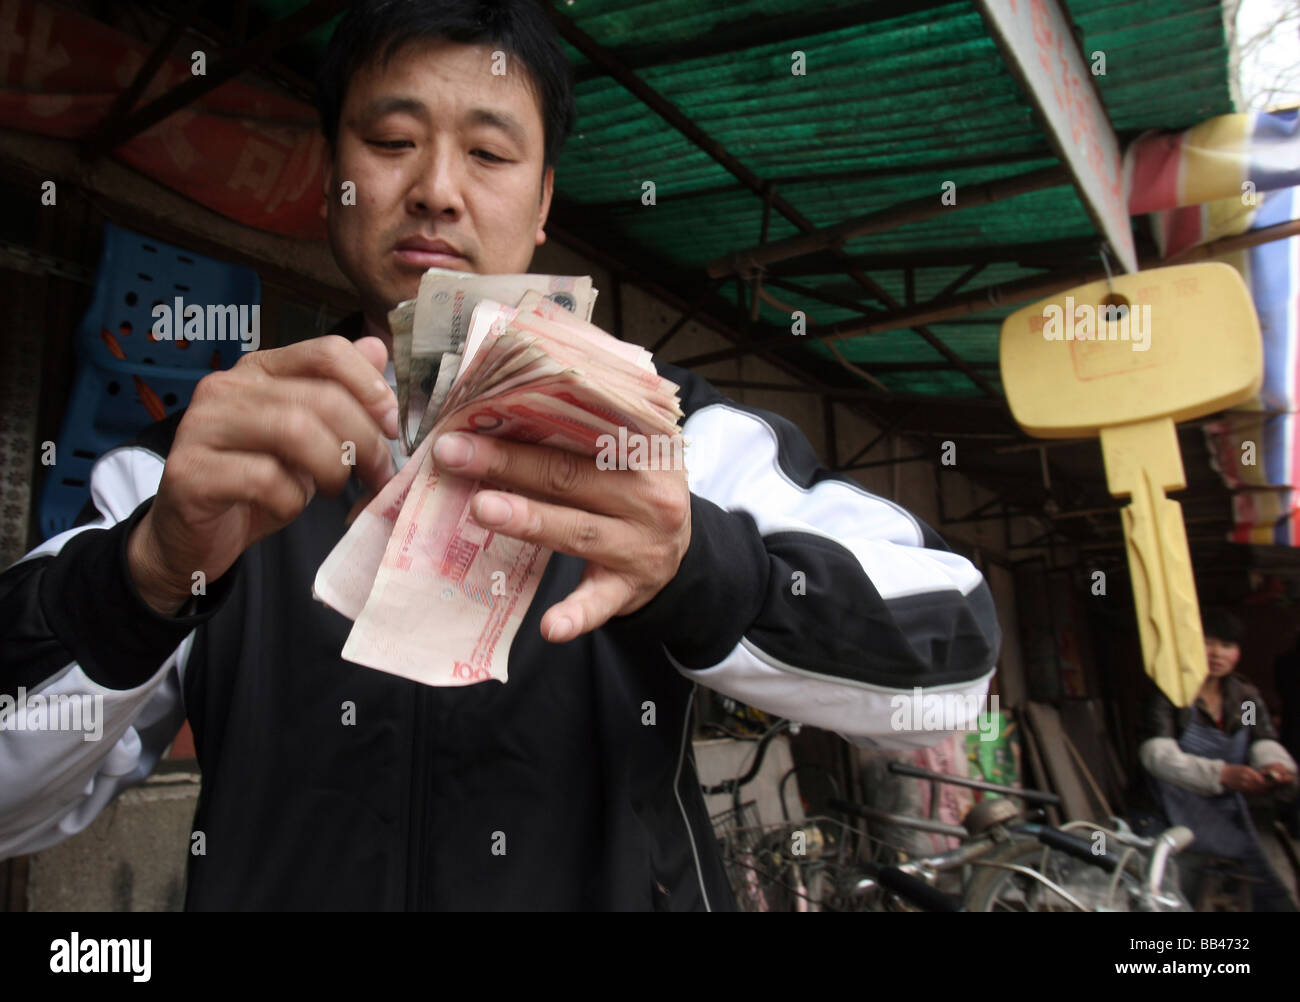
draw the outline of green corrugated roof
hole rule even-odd
[[[906,5],[839,0],[813,5],[792,0],[745,0],[703,4],[698,0],[579,0],[554,5],[605,49],[633,60],[635,73],[819,227],[938,192],[943,180],[966,186],[1028,172],[1057,162],[971,0],[879,18]],[[557,168],[557,191],[600,221],[609,248],[634,245],[681,271],[701,273],[705,262],[758,241],[763,202],[716,161],[565,43],[579,73],[577,129]],[[1225,41],[1219,0],[1068,0],[1084,52],[1104,51],[1107,72],[1096,81],[1122,141],[1148,129],[1176,130],[1231,110]],[[878,257],[927,251],[957,254],[1002,246],[1100,239],[1073,188],[1060,186],[854,240],[843,248],[850,254]],[[839,342],[840,351],[857,363],[940,361],[942,356],[912,332],[903,330]],[[966,360],[995,361],[1001,307],[959,323],[936,324],[931,330]],[[960,395],[980,393],[960,371],[883,373],[880,381],[901,392]],[[788,26],[780,40],[697,54],[701,40],[719,44],[774,19]],[[778,300],[804,310],[820,325],[854,318],[852,311],[772,287]],[[961,274],[965,264],[917,267],[914,277],[916,299],[923,302]],[[859,299],[867,308],[883,308],[842,274],[802,275],[797,283]],[[976,287],[1036,274],[1031,261],[991,265],[973,280]],[[870,276],[901,302],[905,294],[902,270],[875,267]],[[773,211],[768,239],[792,236],[798,229]],[[265,0],[259,5],[278,14],[301,5],[295,0]],[[788,326],[790,317],[764,304],[761,321]],[[642,182],[656,181],[657,205],[641,205]],[[805,52],[807,75],[791,75],[792,51]],[[800,343],[804,353],[830,357],[824,346],[810,338]],[[842,22],[831,30],[808,29],[838,13]],[[859,23],[847,24],[842,14],[862,10]],[[735,302],[734,282],[719,293]],[[980,370],[995,384],[997,370]]]

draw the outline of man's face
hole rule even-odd
[[[1227,642],[1211,635],[1205,635],[1205,646],[1209,675],[1214,678],[1222,678],[1234,671],[1240,656],[1240,648],[1238,644]]]
[[[403,300],[417,296],[420,275],[431,266],[486,274],[526,272],[535,247],[543,243],[554,172],[544,169],[544,129],[540,106],[529,85],[524,67],[511,57],[494,62],[491,48],[434,42],[418,42],[402,47],[387,64],[370,64],[352,75],[341,111],[334,161],[326,179],[324,207],[332,250],[343,272],[358,288],[367,317],[386,328],[386,312]],[[342,204],[343,183],[355,183],[355,205]]]

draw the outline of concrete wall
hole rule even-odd
[[[183,905],[186,861],[194,812],[197,804],[200,779],[195,771],[156,773],[145,783],[125,792],[81,834],[54,847],[28,857],[27,888],[27,911],[179,911]]]

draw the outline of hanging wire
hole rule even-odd
[[[1106,278],[1108,293],[1114,295],[1113,276],[1109,258],[1109,252],[1107,243],[1103,241],[1100,245],[1100,257],[1106,274]]]

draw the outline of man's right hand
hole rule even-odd
[[[382,376],[388,353],[379,338],[367,337],[352,343],[339,336],[325,336],[278,349],[249,353],[231,369],[201,379],[175,434],[155,500],[128,540],[128,565],[139,593],[154,610],[172,616],[190,599],[196,570],[210,583],[224,574],[247,547],[287,525],[303,511],[317,489],[330,496],[341,492],[353,471],[374,491],[395,473],[386,437],[397,437],[397,400]],[[346,464],[347,442],[354,445],[355,467]]]
[[[1221,785],[1226,789],[1248,794],[1257,794],[1266,792],[1270,787],[1269,782],[1264,775],[1250,766],[1242,765],[1225,765],[1221,771],[1220,778]]]

